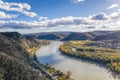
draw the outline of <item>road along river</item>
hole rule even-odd
[[[105,68],[98,66],[95,64],[90,63],[86,62],[84,62],[80,60],[73,59],[62,55],[59,50],[60,49],[58,49],[61,44],[63,44],[63,42],[57,41],[51,41],[51,43],[49,45],[41,47],[37,52],[37,56],[40,62],[43,64],[49,63],[49,65],[50,65],[61,71],[65,73],[68,71],[71,71],[72,73],[71,77],[76,80],[119,80],[118,77],[111,72],[110,72]]]

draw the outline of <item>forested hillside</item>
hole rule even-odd
[[[30,53],[26,50],[29,48],[36,47],[41,45],[45,45],[49,43],[47,42],[39,41],[35,39],[29,38],[24,38],[23,36],[16,32],[11,32],[13,33],[6,32],[8,33],[0,33],[0,80],[42,80],[40,79],[45,78],[41,76],[40,78],[37,72],[35,72],[33,66],[31,65],[32,61],[31,63],[31,58]]]

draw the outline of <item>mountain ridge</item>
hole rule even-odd
[[[28,36],[33,37],[38,39],[49,40],[59,40],[63,41],[76,40],[88,40],[86,39],[92,40],[96,37],[98,36],[110,34],[116,32],[120,32],[118,31],[93,31],[91,32],[46,32],[31,34],[27,34],[24,36]]]

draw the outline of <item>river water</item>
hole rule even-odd
[[[73,59],[62,55],[59,50],[60,49],[58,49],[61,44],[63,44],[62,42],[58,41],[51,41],[51,43],[49,45],[41,47],[37,52],[37,56],[40,62],[43,64],[49,63],[52,66],[61,71],[65,73],[68,71],[71,71],[72,72],[71,77],[76,80],[119,80],[118,77],[111,72],[109,71],[105,68],[98,66],[95,64],[90,63],[86,62],[84,62],[80,60]]]

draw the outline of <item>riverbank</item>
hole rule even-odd
[[[38,61],[36,53],[41,47],[46,46],[50,44],[50,41],[48,41],[47,44],[46,44],[42,46],[36,46],[29,48],[27,48],[27,50],[30,54],[32,61],[32,67],[33,65],[35,69],[39,69],[43,72],[41,73],[47,75],[45,77],[49,78],[51,80],[75,80],[70,77],[71,76],[71,72],[69,70],[66,74],[60,71],[61,70],[56,70],[55,68],[51,66],[47,63],[45,64],[47,65],[45,65],[41,63],[39,62],[41,61]],[[40,74],[40,73],[39,72],[39,74]]]
[[[120,56],[119,51],[107,48],[102,48],[92,47],[84,45],[86,42],[84,41],[82,42],[70,42],[64,43],[64,44],[60,46],[59,50],[64,54],[68,56],[83,60],[91,61],[104,66],[111,70],[112,71],[118,74],[120,74]]]

